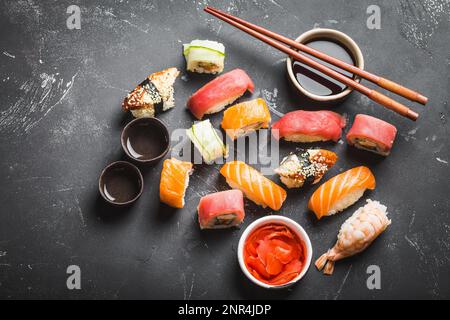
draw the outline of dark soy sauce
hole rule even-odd
[[[165,151],[168,145],[168,141],[166,135],[160,128],[149,122],[140,121],[129,127],[124,138],[125,145],[128,152],[133,158],[141,160],[149,160],[159,156]]]
[[[315,69],[298,61],[292,61],[293,72],[298,82],[304,89],[313,94],[322,96],[326,96],[338,94],[347,89],[347,86]],[[327,54],[333,57],[355,66],[353,55],[342,44],[330,39],[317,39],[306,43],[307,46]],[[339,68],[305,53],[302,53],[326,66],[347,76],[352,79],[353,74]]]
[[[104,196],[110,201],[116,203],[125,203],[131,201],[139,195],[142,186],[140,177],[136,169],[130,166],[119,163],[107,169],[101,180],[101,186]]]

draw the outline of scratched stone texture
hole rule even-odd
[[[76,1],[81,9],[81,30],[68,30],[66,9],[72,1],[3,0],[0,4],[0,286],[0,298],[90,298],[243,299],[250,298],[317,299],[450,298],[450,237],[449,66],[449,0],[347,1],[242,0],[228,1]],[[194,119],[185,108],[186,98],[212,77],[186,74],[181,44],[197,38],[222,41],[227,49],[226,71],[238,67],[245,69],[255,81],[257,89],[254,95],[266,98],[272,109],[273,121],[288,111],[310,107],[289,88],[283,54],[204,13],[202,9],[207,3],[293,38],[314,27],[334,28],[349,34],[361,47],[369,70],[421,91],[431,99],[426,107],[410,103],[420,114],[418,122],[412,122],[384,109],[356,93],[334,110],[352,119],[357,112],[374,115],[395,124],[399,132],[392,154],[384,159],[350,148],[344,143],[321,145],[338,153],[340,160],[326,178],[357,165],[369,165],[377,179],[377,188],[344,213],[318,222],[305,207],[315,187],[291,191],[280,213],[298,221],[310,235],[316,258],[334,244],[340,225],[368,198],[379,200],[388,206],[393,225],[363,253],[337,263],[334,274],[327,278],[312,267],[302,282],[288,290],[268,291],[253,286],[241,273],[236,258],[236,247],[243,229],[257,218],[270,213],[246,201],[247,216],[242,229],[200,231],[196,219],[196,206],[201,195],[228,188],[217,171],[221,166],[196,166],[186,198],[186,208],[176,211],[159,204],[158,191],[161,163],[151,167],[141,166],[146,182],[144,194],[134,206],[126,209],[110,208],[98,197],[97,180],[101,169],[110,162],[125,158],[119,143],[120,129],[131,119],[119,109],[123,96],[150,73],[171,66],[177,66],[182,73],[175,86],[177,107],[159,117],[173,129],[190,127]],[[66,268],[73,264],[81,267],[82,290],[70,292],[66,287]],[[381,30],[368,30],[366,9],[372,3],[381,7]],[[381,266],[382,290],[367,290],[368,265]],[[218,127],[222,116],[218,113],[209,118]],[[294,147],[282,143],[281,154],[285,155]]]

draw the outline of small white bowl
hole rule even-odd
[[[330,39],[335,41],[348,49],[355,60],[355,65],[361,69],[364,69],[364,59],[361,50],[354,40],[344,33],[333,29],[319,28],[315,28],[300,35],[295,41],[304,44],[316,39]],[[349,95],[354,90],[350,87],[340,93],[332,95],[324,96],[314,94],[308,91],[299,84],[293,72],[291,57],[287,57],[286,61],[289,78],[294,87],[303,95],[314,101],[325,103],[333,103],[341,101]],[[360,79],[357,75],[354,80],[360,83]]]
[[[275,215],[270,215],[259,219],[250,224],[245,230],[241,236],[239,243],[237,252],[239,264],[242,271],[253,283],[264,288],[271,289],[276,289],[285,288],[291,286],[300,280],[306,273],[309,269],[312,257],[312,246],[309,237],[303,228],[298,223],[287,217]],[[292,231],[303,241],[306,247],[306,261],[300,274],[289,282],[281,285],[271,285],[263,282],[255,278],[248,270],[245,264],[244,257],[244,249],[245,243],[249,235],[255,230],[267,224],[278,224],[287,226]]]

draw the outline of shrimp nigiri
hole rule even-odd
[[[324,274],[331,275],[334,270],[334,262],[339,260],[356,254],[364,250],[392,223],[387,217],[387,208],[377,201],[373,201],[369,199],[366,205],[358,209],[351,217],[347,219],[341,227],[338,235],[338,239],[334,247],[317,259],[315,264],[319,271],[324,269]]]

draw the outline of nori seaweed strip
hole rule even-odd
[[[304,151],[298,153],[298,157],[301,165],[303,168],[313,165],[310,160],[310,155],[308,151],[306,151],[302,150]],[[305,177],[304,184],[308,183],[311,184],[314,182],[315,178],[314,170],[308,174],[305,175]],[[306,171],[307,173],[307,170],[303,170]]]
[[[149,96],[154,106],[154,113],[155,115],[164,111],[163,108],[163,100],[161,95],[155,85],[147,78],[145,80],[141,82],[140,86],[144,89]]]

